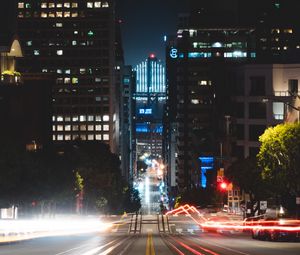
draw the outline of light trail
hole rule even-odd
[[[166,213],[166,215],[178,215],[183,214],[188,216],[203,229],[218,230],[233,230],[237,231],[248,230],[272,230],[283,231],[296,232],[300,232],[300,220],[291,219],[287,220],[278,220],[268,221],[270,220],[262,221],[260,220],[256,221],[252,221],[248,223],[246,220],[240,221],[233,221],[235,220],[227,221],[216,221],[207,219],[201,215],[197,209],[193,206],[187,204],[177,208]],[[194,216],[196,214],[201,218],[203,222],[198,221]],[[294,226],[287,226],[292,225]]]
[[[2,236],[0,239],[0,243],[3,242],[20,240],[24,239],[41,237],[52,236],[72,235],[76,234],[98,232],[102,232],[112,227],[113,223],[106,223],[102,222],[99,218],[93,218],[85,219],[81,218],[75,219],[70,218],[68,219],[39,220],[9,220],[1,221],[0,229],[0,233]]]

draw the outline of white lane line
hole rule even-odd
[[[129,239],[130,238],[127,238],[123,240],[114,245],[103,252],[98,254],[99,255],[106,255],[108,254],[118,247],[123,243]],[[85,254],[84,254],[82,255],[87,255]],[[90,255],[89,253],[88,255]]]
[[[111,242],[107,244],[96,248],[88,252],[94,251],[94,253],[85,253],[81,255],[90,255],[95,254],[95,249],[96,251],[97,252],[102,249],[111,244],[115,242],[117,240],[115,240],[111,241]],[[66,254],[75,250],[77,250],[90,245],[91,244],[87,244],[85,245],[84,245],[70,249],[66,251],[60,253],[54,254],[57,255],[61,255]]]
[[[60,255],[68,253],[75,250],[80,249],[89,245],[90,244],[86,244],[84,245],[70,249],[66,251],[55,254],[53,255]]]

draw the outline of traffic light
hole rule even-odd
[[[219,187],[221,191],[226,191],[228,187],[228,183],[223,181],[224,182],[220,182]]]

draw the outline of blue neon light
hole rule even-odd
[[[207,184],[206,172],[213,169],[214,167],[214,157],[199,157],[199,159],[201,162],[201,186],[204,188],[206,188]]]
[[[175,48],[171,48],[170,53],[170,57],[173,58],[177,58],[178,56],[178,50]]]
[[[188,54],[188,58],[207,58],[211,57],[211,53],[209,52],[189,52]]]
[[[141,133],[146,133],[150,132],[150,130],[148,126],[149,125],[143,124],[136,124],[136,132]]]

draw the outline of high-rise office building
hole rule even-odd
[[[232,130],[235,119],[236,108],[232,104],[235,86],[245,86],[240,82],[236,82],[232,75],[237,72],[237,68],[245,64],[267,63],[293,63],[297,61],[300,47],[298,22],[293,22],[296,13],[293,9],[292,1],[273,0],[260,2],[256,1],[245,3],[241,1],[224,1],[218,0],[207,2],[191,0],[191,10],[189,14],[179,15],[179,20],[177,34],[168,40],[166,49],[167,59],[167,101],[165,113],[165,126],[164,158],[167,162],[168,182],[171,190],[179,191],[200,186],[205,187],[210,174],[231,159],[224,160],[227,156],[231,157],[232,141],[228,139],[228,135]],[[248,143],[245,156],[252,155],[257,148],[251,149]],[[239,79],[249,74],[245,72]],[[252,130],[258,134],[261,130]]]
[[[102,141],[109,144],[113,153],[118,150],[117,142],[116,112],[117,114],[115,73],[115,32],[114,1],[87,1],[83,0],[65,1],[54,1],[50,0],[40,1],[29,0],[25,1],[20,0],[17,4],[18,12],[18,31],[24,52],[24,57],[19,67],[22,73],[50,73],[54,75],[56,80],[55,84],[52,88],[52,139],[54,143],[61,144],[67,143],[78,139],[88,141]]]
[[[135,69],[136,73],[136,88],[133,97],[135,104],[135,129],[136,151],[137,158],[146,154],[152,158],[159,159],[162,155],[162,133],[163,129],[162,127],[163,107],[166,99],[165,90],[165,69],[162,63],[156,58],[154,54],[150,54],[147,60],[137,65]]]

